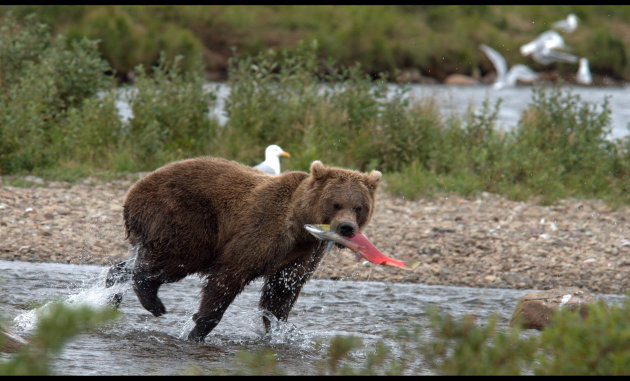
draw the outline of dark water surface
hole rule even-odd
[[[120,309],[120,318],[94,331],[80,335],[69,342],[61,353],[54,358],[53,369],[56,374],[67,375],[175,375],[193,371],[208,374],[220,369],[234,370],[234,355],[241,350],[255,352],[261,349],[273,349],[279,365],[286,374],[301,375],[318,374],[330,340],[337,335],[359,337],[370,351],[380,339],[396,354],[396,343],[387,337],[399,327],[412,327],[410,322],[424,326],[429,324],[426,307],[433,305],[455,317],[473,314],[481,321],[496,314],[500,328],[505,328],[519,298],[532,290],[491,289],[380,282],[312,280],[306,284],[286,323],[276,323],[270,334],[265,335],[260,312],[257,307],[261,282],[251,283],[228,309],[220,323],[201,344],[188,342],[185,338],[193,325],[191,316],[197,310],[201,281],[196,277],[189,277],[178,283],[163,285],[159,293],[169,313],[158,318],[154,317],[140,305],[132,290],[126,290]],[[106,290],[103,285],[107,268],[103,266],[0,261],[0,314],[9,327],[28,339],[37,321],[36,314],[46,309],[46,305],[33,310],[27,306],[53,300],[103,307],[112,289]],[[364,364],[366,352],[353,353],[352,360],[357,368]],[[625,297],[621,295],[600,295],[609,303],[621,303]]]

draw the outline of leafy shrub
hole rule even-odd
[[[610,111],[607,98],[598,112],[596,106],[581,101],[579,96],[556,88],[546,91],[542,88],[534,88],[532,103],[519,122],[508,150],[509,172],[514,182],[522,182],[532,189],[534,193],[544,195],[549,202],[567,193],[568,188],[576,195],[590,197],[605,193],[609,183],[607,176],[616,155],[614,144],[606,138],[610,131]]]
[[[62,129],[59,129],[58,144],[62,149],[63,155],[60,159],[65,166],[78,166],[96,168],[103,170],[110,169],[111,162],[110,158],[114,155],[121,143],[125,129],[118,112],[117,103],[118,92],[112,90],[88,98],[78,107],[69,108]]]
[[[577,311],[559,310],[553,318],[553,326],[543,331],[540,337],[541,352],[537,358],[539,362],[535,367],[536,374],[543,375],[625,375],[630,374],[630,328],[628,324],[630,320],[630,299],[627,298],[622,306],[614,305],[609,308],[602,302],[588,306],[588,315],[583,319]]]
[[[108,61],[112,68],[122,75],[126,75],[138,65],[152,65],[158,57],[159,51],[156,45],[156,36],[151,30],[137,24],[131,16],[121,6],[108,6],[104,7],[92,7],[76,25],[71,25],[67,33],[70,39],[79,39],[85,36],[91,39],[100,41],[99,49],[102,57]]]
[[[218,122],[210,116],[209,110],[216,98],[212,92],[204,87],[205,82],[200,72],[182,73],[178,65],[179,57],[170,62],[165,55],[161,55],[158,65],[153,68],[153,77],[149,76],[143,66],[136,67],[137,77],[135,91],[129,93],[129,101],[133,114],[128,126],[128,135],[124,136],[129,154],[137,164],[135,170],[148,170],[164,164],[168,161],[193,155],[211,154],[211,142],[215,135]]]
[[[30,64],[38,61],[39,54],[44,50],[50,42],[49,27],[36,21],[35,15],[24,18],[23,26],[10,12],[4,17],[0,31],[0,87],[3,93],[19,81],[22,76],[23,72]]]
[[[30,16],[22,26],[9,14],[0,32],[0,62],[3,74],[0,84],[2,91],[0,97],[0,170],[4,173],[26,170],[30,171],[38,167],[52,165],[59,157],[61,152],[54,138],[63,134],[62,123],[68,108],[79,107],[85,99],[95,95],[101,90],[113,84],[103,75],[109,68],[106,62],[99,57],[96,48],[96,43],[85,39],[68,44],[62,35],[52,38],[45,26],[38,24]]]
[[[304,170],[313,159],[321,159],[330,164],[366,170],[378,167],[384,170],[394,170],[401,167],[401,161],[428,156],[425,148],[431,144],[431,136],[438,128],[438,120],[427,109],[419,107],[410,110],[405,96],[407,89],[403,86],[390,86],[385,77],[375,81],[365,75],[358,65],[337,70],[328,65],[330,72],[320,78],[316,42],[302,42],[292,51],[282,50],[278,52],[271,50],[257,56],[232,60],[230,74],[230,95],[225,104],[229,120],[220,139],[227,142],[224,154],[252,164],[268,144],[275,143],[290,151],[302,152],[286,164]]]
[[[315,48],[303,42],[292,53],[285,49],[278,52],[270,50],[253,57],[248,56],[231,60],[229,76],[230,94],[225,104],[225,110],[229,120],[220,138],[227,143],[225,154],[230,157],[235,157],[246,162],[253,162],[259,159],[266,146],[275,143],[291,152],[291,147],[289,143],[301,141],[309,123],[313,105],[318,103],[318,86],[316,74],[316,63]]]
[[[436,374],[457,375],[518,375],[532,363],[537,347],[537,341],[535,337],[521,338],[519,329],[511,329],[506,332],[502,332],[497,329],[497,318],[492,316],[484,326],[476,326],[473,316],[466,316],[458,322],[448,315],[442,315],[433,310],[431,314],[432,331],[433,335],[420,345],[420,350],[428,364],[429,368],[435,370]]]
[[[203,55],[203,46],[198,37],[193,34],[189,29],[183,28],[174,23],[168,23],[163,27],[164,31],[157,36],[157,48],[170,60],[175,60],[177,56],[181,56],[179,64],[181,71],[185,73],[198,73],[202,78],[205,73],[206,62],[198,58]]]

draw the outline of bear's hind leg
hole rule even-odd
[[[166,313],[166,309],[157,294],[160,286],[164,283],[159,277],[158,274],[153,274],[146,272],[141,269],[135,268],[133,275],[133,288],[142,306],[150,312],[156,317]]]

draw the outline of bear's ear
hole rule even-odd
[[[367,183],[370,188],[374,190],[378,185],[382,177],[382,173],[380,171],[376,170],[372,170],[369,174]]]
[[[321,161],[317,160],[312,162],[310,168],[310,172],[315,179],[321,179],[327,176],[328,171]]]

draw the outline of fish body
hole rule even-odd
[[[329,225],[319,224],[321,225],[312,225],[308,224],[304,226],[306,230],[318,239],[336,243],[348,248],[357,254],[357,259],[364,258],[373,263],[386,266],[391,266],[408,269],[414,269],[419,263],[415,263],[410,266],[401,261],[388,257],[377,249],[365,235],[360,232],[355,233],[352,237],[344,237],[331,230]]]

